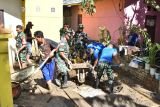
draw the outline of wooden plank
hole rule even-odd
[[[93,107],[87,103],[84,99],[84,98],[80,96],[80,95],[75,92],[70,90],[71,89],[65,88],[67,89],[63,89],[66,94],[71,98],[69,99],[72,99],[77,106],[80,107]]]
[[[160,103],[155,97],[153,94],[154,93],[150,91],[140,87],[130,87],[142,95],[157,103],[160,104]]]
[[[74,64],[71,64],[72,68],[74,69],[85,68],[89,68],[91,65],[88,63],[78,63]]]

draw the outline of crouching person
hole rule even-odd
[[[59,46],[58,50],[56,54],[56,61],[58,70],[60,73],[58,74],[62,75],[56,79],[57,86],[58,85],[64,87],[68,87],[67,80],[68,82],[68,75],[67,75],[68,73],[67,72],[69,71],[68,64],[69,66],[71,65],[71,61],[68,59],[69,51],[69,44],[68,46],[69,35],[66,33],[67,34],[63,35],[62,40]],[[61,78],[61,82],[60,80]]]
[[[122,64],[120,64],[120,61],[117,55],[117,50],[112,46],[114,45],[110,43],[108,46],[103,49],[98,62],[97,71],[96,86],[97,89],[99,86],[99,84],[101,77],[104,73],[105,72],[107,74],[108,78],[107,86],[106,91],[110,93],[114,92],[113,91],[113,84],[114,80],[113,71],[111,66],[113,58],[114,60],[115,58],[116,63],[121,65],[119,66],[122,66]]]
[[[41,69],[43,76],[46,81],[50,92],[54,91],[53,90],[53,84],[52,82],[53,76],[55,69],[55,65],[54,52],[52,51],[54,48],[55,52],[57,50],[56,46],[53,46],[51,42],[51,40],[47,39],[45,39],[42,31],[36,31],[34,34],[34,36],[38,44],[38,48],[40,53],[40,64],[42,64],[47,57],[49,57],[48,61],[45,63]]]

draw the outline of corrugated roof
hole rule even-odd
[[[78,4],[82,2],[82,0],[63,0],[63,5],[67,5]]]

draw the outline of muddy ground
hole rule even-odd
[[[52,94],[48,94],[48,91],[46,87],[45,82],[43,79],[41,72],[39,72],[31,78],[35,80],[34,81],[27,83],[29,81],[26,81],[26,83],[21,84],[23,90],[19,98],[14,100],[15,107],[65,107],[160,107],[158,102],[151,99],[145,96],[134,89],[127,84],[123,83],[123,80],[122,83],[123,88],[120,92],[109,94],[101,89],[103,89],[103,87],[97,89],[93,88],[94,86],[94,80],[87,77],[87,81],[83,84],[77,84],[76,79],[77,78],[72,78],[70,82],[69,80],[69,85],[71,85],[67,88],[61,89],[58,86],[54,85],[54,91]],[[119,80],[129,79],[131,78],[120,77]],[[35,87],[29,87],[34,84],[36,84]],[[35,89],[31,91],[30,89]],[[103,85],[103,83],[100,84]]]

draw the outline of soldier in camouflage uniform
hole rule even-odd
[[[67,41],[69,40],[69,34],[67,33],[66,32],[63,38],[62,36],[63,40],[64,41],[61,41],[60,45],[56,54],[56,56],[57,60],[56,60],[58,71],[63,75],[62,78],[62,82],[61,80],[62,84],[61,83],[62,87],[67,87],[67,82],[68,80],[67,75],[67,71],[69,71],[69,67],[68,69],[67,64],[70,65],[71,65],[71,62],[68,58],[69,52],[69,46]],[[58,79],[56,81],[59,86],[60,84],[60,83]]]
[[[22,31],[22,26],[21,25],[17,25],[16,27],[17,35],[15,39],[16,39],[16,43],[17,53],[19,56],[20,62],[22,66],[22,68],[25,68],[26,66],[26,58],[27,50],[26,46],[27,44],[26,40],[25,35]],[[17,58],[16,59],[17,61]]]
[[[119,64],[121,65],[118,66],[122,66],[123,65],[119,63],[121,62],[120,61],[117,56],[117,51],[114,47],[113,49],[113,44],[109,44],[109,46],[108,46],[103,49],[98,62],[97,71],[96,86],[96,88],[98,88],[101,76],[105,73],[107,74],[108,78],[107,89],[106,89],[109,93],[113,91],[113,84],[114,80],[113,71],[111,67],[112,62],[113,58],[114,58],[117,64]]]
[[[83,31],[84,27],[83,24],[79,24],[78,27],[78,32],[77,30],[74,37],[74,41],[75,49],[76,53],[80,54],[80,58],[83,59],[83,56],[85,52],[84,50],[86,49],[88,41],[88,37],[86,33],[84,32]]]
[[[69,25],[65,23],[63,26],[64,27],[59,30],[60,34],[60,39],[62,39],[62,38],[68,30],[69,29]]]
[[[62,40],[65,34],[68,33],[69,35],[68,45],[71,47],[72,45],[72,40],[74,39],[72,39],[75,34],[74,30],[70,28],[68,24],[64,24],[63,26],[64,27],[60,29],[60,39]]]

